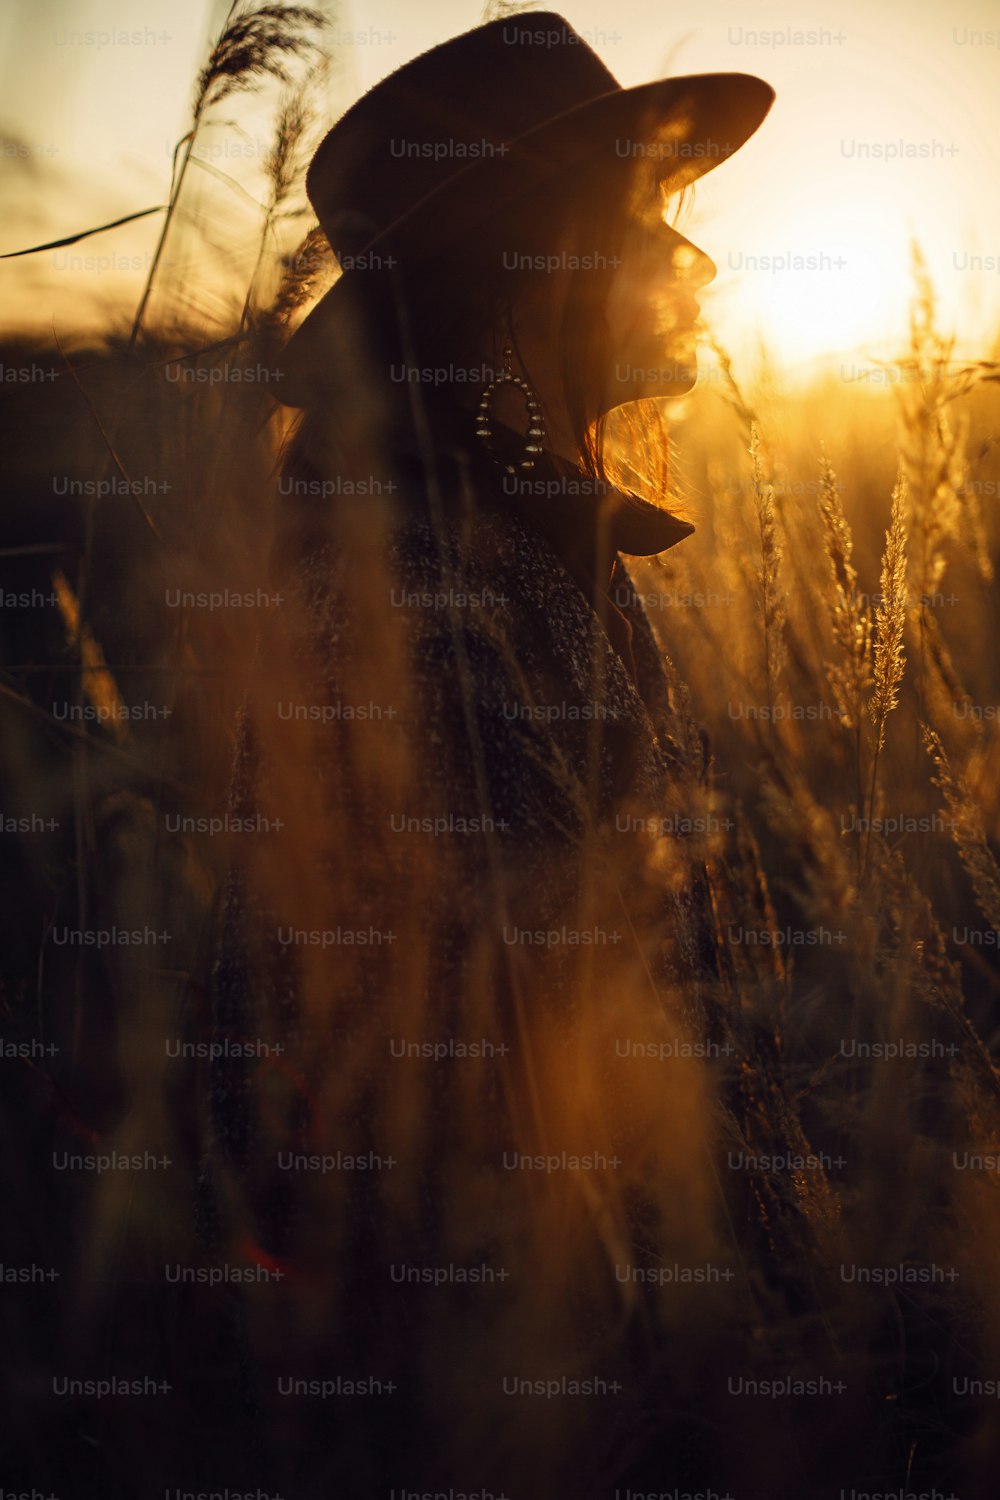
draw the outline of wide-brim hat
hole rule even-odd
[[[287,342],[281,360],[280,401],[293,407],[312,404],[339,337],[355,324],[357,296],[370,274],[395,266],[429,264],[436,253],[548,180],[563,182],[568,171],[579,175],[602,159],[643,166],[671,190],[680,190],[726,160],[754,133],[771,107],[775,91],[760,78],[738,72],[671,77],[624,89],[592,48],[560,15],[541,10],[495,20],[437,46],[396,70],[362,96],[331,129],[316,151],[306,176],[306,192],[343,273]]]

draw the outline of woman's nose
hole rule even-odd
[[[717,267],[708,255],[690,241],[684,240],[679,244],[674,246],[672,253],[672,270],[675,277],[693,291],[708,285],[717,275]]]

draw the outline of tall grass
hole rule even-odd
[[[662,806],[636,805],[629,838],[592,818],[586,781],[564,766],[557,797],[589,850],[582,890],[557,863],[511,871],[495,835],[470,867],[429,839],[393,836],[391,814],[456,811],[490,814],[462,631],[424,640],[453,669],[473,753],[451,781],[430,774],[408,666],[413,639],[386,601],[399,500],[388,486],[361,506],[331,501],[305,575],[283,568],[287,508],[275,484],[289,417],[253,379],[331,269],[317,228],[288,244],[311,110],[295,90],[281,97],[260,246],[223,343],[155,326],[148,286],[128,337],[76,358],[52,397],[18,397],[34,426],[16,458],[22,487],[48,503],[11,516],[9,567],[59,600],[4,626],[5,806],[52,816],[59,829],[23,837],[6,892],[15,919],[2,977],[9,1035],[52,1039],[60,1052],[13,1066],[9,1191],[20,1210],[6,1258],[60,1267],[69,1293],[41,1323],[22,1299],[7,1326],[28,1377],[14,1393],[27,1472],[88,1473],[138,1495],[146,1471],[179,1485],[225,1472],[306,1495],[370,1482],[389,1426],[376,1409],[283,1402],[276,1377],[379,1374],[417,1390],[440,1480],[553,1497],[585,1466],[593,1494],[636,1479],[773,1495],[950,1482],[961,1495],[990,1494],[1000,1437],[994,1403],[957,1394],[962,1380],[1000,1374],[996,1175],[955,1163],[1000,1157],[1000,1083],[993,1050],[1000,892],[996,774],[993,572],[998,532],[972,478],[988,472],[995,366],[956,366],[920,262],[900,406],[833,386],[813,397],[742,389],[731,366],[676,425],[670,469],[698,532],[661,559],[631,564],[662,648],[667,694],[654,725],[675,766]],[[173,233],[193,137],[210,102],[305,58],[314,12],[272,6],[232,14],[203,74],[161,244]],[[53,1370],[93,1375],[168,1370],[174,1394],[135,1423],[45,1403],[34,1389]],[[623,941],[540,964],[524,962],[497,934],[567,915]],[[108,473],[156,476],[169,491],[56,510],[51,475]],[[51,1172],[52,1150],[146,1151],[172,1158],[173,1171],[81,1180]],[[172,937],[140,961],[54,946],[53,927],[145,927]],[[494,1287],[394,1288],[389,1270],[432,1244],[441,1263],[503,1269]],[[275,1154],[392,1152],[406,1167],[354,1187],[349,1173],[282,1175]],[[503,1376],[618,1379],[621,1400],[513,1401],[501,1393]],[[843,1395],[760,1404],[731,1396],[730,1377],[843,1381]],[[624,414],[619,454],[633,479],[662,494],[665,446]],[[507,1047],[496,1064],[391,1060],[391,1042],[439,1040]],[[224,1293],[164,1285],[170,1263],[282,1272]],[[597,1153],[618,1165],[544,1176],[504,1172],[501,1153]],[[283,826],[257,839],[172,831],[177,818],[224,813]],[[391,943],[290,949],[276,934],[287,929],[391,932]],[[171,1061],[167,1042],[265,1041],[264,1057]],[[392,720],[285,720],[278,705],[391,705]],[[265,603],[236,611],[162,606],[171,591],[262,595]],[[956,1274],[883,1286],[850,1271],[903,1265]],[[503,679],[528,691],[499,628],[492,642]],[[716,1268],[707,1283],[654,1279],[675,1266]],[[95,714],[68,724],[52,707],[71,695]],[[151,701],[168,712],[150,724],[115,711]],[[229,932],[228,966],[212,977],[221,926]],[[217,368],[218,382],[175,379]]]

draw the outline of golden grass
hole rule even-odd
[[[170,498],[89,517],[72,567],[26,562],[56,584],[64,630],[23,639],[2,684],[13,724],[3,772],[23,803],[61,812],[65,831],[43,847],[26,841],[14,906],[24,925],[4,964],[3,994],[11,1024],[61,1038],[65,1052],[37,1069],[57,1103],[37,1105],[49,1135],[126,1151],[156,1145],[179,1163],[172,1181],[105,1179],[80,1202],[59,1195],[36,1210],[39,1251],[56,1259],[60,1211],[80,1242],[64,1264],[79,1303],[59,1358],[101,1333],[112,1348],[143,1302],[118,1292],[118,1280],[158,1278],[163,1262],[284,1265],[288,1283],[239,1290],[239,1334],[219,1332],[218,1365],[230,1381],[254,1368],[257,1439],[281,1452],[324,1453],[306,1415],[289,1416],[265,1380],[291,1356],[311,1375],[335,1358],[412,1362],[450,1424],[452,1460],[556,1496],[578,1452],[599,1453],[609,1475],[628,1471],[624,1456],[684,1439],[697,1475],[780,1494],[788,1472],[808,1487],[840,1463],[845,1489],[871,1476],[939,1478],[942,1450],[960,1493],[984,1493],[1000,1450],[1000,1425],[988,1401],[956,1409],[951,1376],[998,1370],[1000,1309],[993,1270],[1000,1223],[995,1174],[954,1169],[954,1152],[1000,1153],[1000,1082],[994,1056],[1000,890],[996,728],[1000,681],[991,641],[997,525],[972,482],[989,472],[996,366],[956,368],[920,263],[899,404],[836,384],[792,398],[773,381],[744,391],[722,350],[723,400],[708,389],[675,428],[669,469],[696,536],[634,570],[661,646],[675,722],[677,776],[659,816],[698,824],[683,840],[646,826],[630,849],[587,815],[587,787],[566,770],[559,804],[583,818],[587,878],[576,909],[581,925],[623,930],[623,945],[538,968],[495,940],[507,918],[530,919],[541,890],[522,890],[493,844],[472,874],[431,845],[391,838],[386,813],[419,805],[421,761],[404,631],[384,605],[393,503],[334,507],[327,593],[245,612],[152,609],[164,589],[275,589],[270,557],[283,529],[275,463],[289,422],[258,385],[169,386],[162,361],[194,362],[191,348],[158,345],[141,306],[121,379],[78,368],[106,452],[94,462],[90,426],[77,439],[80,467],[169,478]],[[298,94],[284,104],[260,253],[218,367],[236,372],[266,358],[329,266],[315,228],[290,256],[282,228],[310,119]],[[382,1269],[424,1245],[429,1215],[440,1259],[505,1265],[513,1276],[492,1302],[443,1288],[407,1322],[354,1321],[358,1254]],[[230,24],[200,80],[197,109],[302,57],[313,13],[296,11],[297,44],[269,49],[289,10],[266,6]],[[726,1374],[844,1376],[851,1399],[802,1411],[779,1442],[725,1395]],[[502,1374],[601,1373],[634,1382],[621,1426],[580,1407],[513,1407],[496,1393]],[[267,774],[229,804],[283,819],[281,839],[247,843],[165,831],[167,812],[221,813],[243,725]],[[343,1174],[300,1180],[284,1207],[275,1151],[360,1151],[403,1142],[409,1167],[357,1196]],[[68,915],[104,926],[163,922],[176,945],[142,966],[53,949],[47,933]],[[53,682],[96,708],[155,695],[172,710],[165,729],[130,724],[127,757],[112,731],[46,720]],[[504,1037],[512,1053],[495,1071],[389,1063],[388,1039]],[[235,863],[250,916],[238,936],[251,973],[220,1002],[209,981],[224,881]],[[329,701],[392,702],[400,731],[279,721],[277,700]],[[280,1038],[286,1051],[260,1065],[166,1064],[167,1039]],[[583,1147],[620,1156],[622,1167],[516,1180],[497,1170],[497,1151],[570,1152]],[[389,947],[280,954],[273,928],[339,926],[392,929]],[[667,468],[663,427],[625,420],[621,460],[661,497]],[[615,1278],[618,1265],[717,1265],[733,1279],[669,1291]],[[955,1266],[959,1282],[893,1289],[844,1281],[842,1266]],[[204,1305],[165,1302],[176,1363],[205,1355]],[[487,790],[460,630],[453,639],[479,811]],[[731,1154],[817,1156],[810,1169],[731,1171]],[[442,984],[439,961],[459,922],[467,936],[460,986]],[[616,1057],[620,1038],[695,1048],[694,1056]],[[223,1423],[213,1438],[236,1461],[245,1429]],[[365,1432],[336,1438],[361,1474]],[[40,1202],[27,1166],[13,1186],[25,1202]],[[140,1423],[122,1449],[138,1463],[147,1441]],[[135,1346],[159,1353],[155,1332],[140,1319]],[[715,956],[707,975],[688,961],[699,942]],[[911,1045],[892,1062],[856,1046]],[[108,561],[125,538],[124,583]],[[176,1436],[149,1438],[162,1461]]]

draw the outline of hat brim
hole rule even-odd
[[[459,169],[367,244],[363,255],[372,261],[402,252],[416,261],[433,256],[435,247],[456,240],[546,180],[560,178],[565,171],[584,167],[613,149],[623,167],[641,165],[672,191],[689,185],[728,159],[756,132],[776,97],[770,85],[756,76],[736,72],[675,77],[610,91],[549,119],[509,143],[505,153],[479,157]],[[355,323],[355,293],[366,279],[364,270],[346,270],[310,312],[286,344],[279,359],[278,399],[284,404],[297,407],[313,404],[339,335]]]

